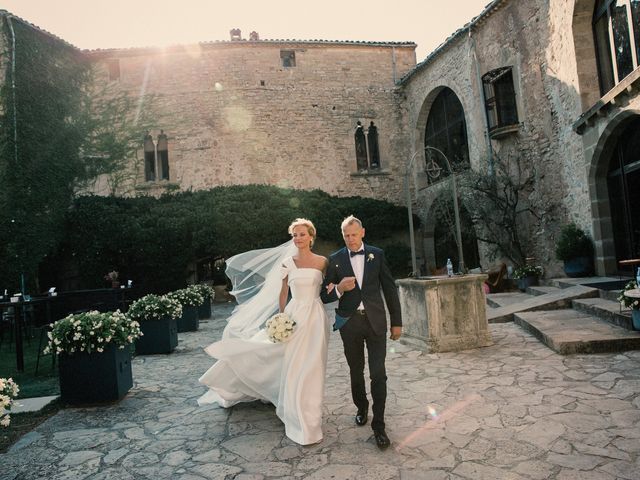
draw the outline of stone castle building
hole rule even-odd
[[[492,174],[502,162],[529,175],[531,184],[522,204],[539,215],[534,223],[522,226],[528,233],[530,254],[551,276],[561,271],[553,253],[559,228],[572,220],[594,237],[596,250],[596,274],[617,274],[619,260],[640,256],[640,215],[637,186],[640,182],[640,1],[633,0],[496,0],[417,65],[414,44],[343,41],[261,40],[254,31],[246,41],[236,29],[228,41],[158,49],[122,49],[83,52],[98,67],[97,86],[132,95],[153,112],[153,129],[140,134],[140,155],[131,164],[131,181],[118,185],[115,194],[158,193],[173,189],[202,189],[220,185],[260,183],[307,189],[318,188],[339,196],[360,195],[405,204],[407,177],[412,201],[423,224],[418,234],[418,257],[428,267],[441,266],[447,257],[456,257],[449,230],[435,214],[441,199],[447,196],[446,181],[433,181],[426,169],[435,166],[442,169],[440,179],[449,177],[442,152],[459,177],[469,170]],[[489,265],[491,261],[463,217],[466,266]],[[111,193],[113,184],[100,177],[93,188],[96,193]]]
[[[359,195],[401,202],[404,133],[402,106],[395,83],[415,66],[415,43],[260,40],[255,32],[245,41],[238,30],[233,30],[231,40],[168,48],[92,51],[87,54],[99,69],[98,81],[110,86],[112,90],[143,98],[153,97],[152,109],[156,127],[141,145],[147,160],[139,163],[134,189],[156,193],[172,186],[183,190],[210,188],[214,186],[259,183],[306,189],[321,189],[335,195]],[[133,185],[123,185],[121,193],[128,193]],[[100,192],[108,185],[103,182],[94,187]]]

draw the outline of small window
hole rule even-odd
[[[297,66],[296,65],[295,52],[291,50],[281,50],[280,53],[280,57],[282,62],[282,66],[286,68],[293,67]]]
[[[110,81],[120,80],[120,63],[119,59],[110,59],[107,63],[109,78]]]
[[[504,67],[489,72],[482,77],[485,97],[485,105],[489,126],[489,132],[497,129],[518,124],[518,118],[512,72],[512,67]]]

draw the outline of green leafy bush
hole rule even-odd
[[[176,300],[180,303],[183,308],[187,306],[201,306],[204,302],[204,298],[198,289],[190,286],[183,289],[181,289],[171,292],[166,295],[168,297]]]
[[[562,227],[557,243],[555,252],[557,259],[561,261],[566,261],[581,257],[591,257],[593,254],[593,243],[590,237],[581,229],[572,223]]]

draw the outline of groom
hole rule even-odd
[[[402,327],[400,305],[396,287],[382,250],[372,246],[363,244],[365,231],[360,220],[352,215],[342,221],[341,229],[346,246],[329,256],[325,285],[333,284],[337,286],[329,294],[324,287],[321,294],[323,302],[328,303],[339,299],[334,328],[339,328],[350,373],[352,398],[357,408],[355,422],[359,427],[367,424],[369,403],[366,395],[364,373],[365,359],[364,348],[366,344],[371,384],[372,407],[373,417],[371,424],[377,446],[382,450],[389,447],[390,441],[385,431],[384,413],[387,390],[386,383],[387,378],[385,368],[387,323],[385,308],[381,293],[381,289],[390,315],[391,332],[390,337],[394,341],[401,337]],[[346,323],[340,324],[346,319]]]

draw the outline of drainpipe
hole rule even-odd
[[[396,72],[397,67],[396,52],[395,47],[392,46],[392,66],[393,82],[395,86],[397,79],[397,70]]]
[[[472,56],[472,60],[475,68],[476,80],[479,91],[479,96],[482,102],[482,108],[484,112],[482,116],[483,120],[483,124],[484,136],[489,157],[488,160],[488,172],[490,176],[494,176],[494,164],[493,151],[489,133],[488,119],[486,113],[486,102],[480,70],[479,63],[477,58],[476,45],[475,39],[472,35],[472,28],[469,26],[469,34],[468,34],[471,45],[470,56]]]

